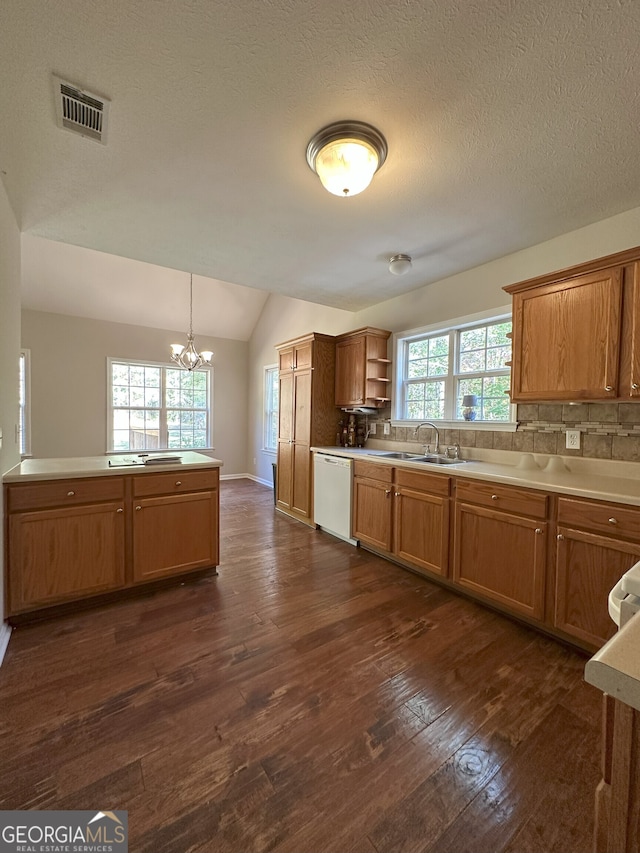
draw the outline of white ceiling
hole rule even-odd
[[[0,170],[11,202],[25,234],[197,274],[200,288],[224,289],[226,282],[355,310],[606,217],[640,205],[640,159],[638,155],[640,2],[629,0],[186,0],[2,0],[0,7]],[[327,194],[304,160],[307,141],[323,125],[342,118],[372,122],[388,138],[389,156],[367,192],[344,200]],[[55,127],[51,73],[111,99],[111,122],[106,147]],[[68,299],[96,299],[115,320],[132,313],[133,286],[89,296],[66,277],[55,281],[55,290],[73,289]],[[413,271],[401,279],[388,274],[387,257],[399,251],[414,256]],[[154,279],[136,297],[140,304],[170,302],[171,286],[160,294]],[[157,325],[171,329],[181,308],[173,301]],[[56,299],[35,287],[33,301]]]

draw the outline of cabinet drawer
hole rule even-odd
[[[359,460],[355,460],[354,465],[354,476],[372,479],[387,483],[391,483],[393,478],[393,467]]]
[[[547,514],[548,497],[544,494],[530,490],[475,481],[469,481],[459,480],[456,486],[456,500],[463,501],[514,513],[531,516],[537,518],[545,518]]]
[[[566,526],[601,532],[610,535],[636,539],[640,539],[640,508],[632,508],[619,505],[609,505],[593,502],[561,498],[558,502],[558,523]]]
[[[395,481],[398,486],[427,492],[431,494],[447,497],[450,492],[450,478],[446,476],[415,471],[404,468],[396,468],[395,477]]]
[[[166,494],[177,494],[185,492],[218,488],[219,472],[217,468],[193,471],[185,471],[177,470],[169,473],[137,475],[133,479],[133,493],[136,497]]]
[[[50,507],[63,506],[124,499],[124,481],[123,477],[105,476],[107,477],[66,480],[41,481],[27,485],[18,484],[8,486],[8,508],[10,512]]]

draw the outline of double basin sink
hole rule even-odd
[[[461,464],[466,461],[458,458],[451,458],[438,454],[428,454],[424,455],[405,452],[384,452],[370,455],[380,458],[404,460],[419,463],[439,465]]]

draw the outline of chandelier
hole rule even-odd
[[[171,344],[171,359],[181,367],[189,371],[193,371],[203,364],[211,364],[211,360],[213,356],[213,352],[209,351],[203,351],[199,354],[194,344],[192,321],[193,289],[193,275],[190,273],[190,315],[189,332],[187,336],[187,346],[176,344]]]

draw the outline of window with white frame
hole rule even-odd
[[[134,450],[187,449],[212,448],[211,422],[212,418],[211,369],[207,368],[190,371],[163,364],[108,359],[108,451],[125,452]]]
[[[264,370],[264,450],[273,452],[277,452],[278,427],[279,405],[279,385],[278,366],[267,366]]]
[[[398,396],[395,415],[398,420],[411,421],[433,420],[465,422],[465,415],[469,418],[469,405],[462,405],[465,397],[474,402],[472,418],[476,422],[509,422],[511,418],[511,406],[508,394],[510,383],[510,369],[507,364],[511,355],[511,317],[507,315],[473,323],[458,321],[452,326],[423,333],[411,333],[397,338]]]
[[[19,451],[22,456],[29,455],[31,451],[30,448],[31,441],[30,432],[30,351],[25,349],[20,351],[19,364],[19,408],[18,437]]]

